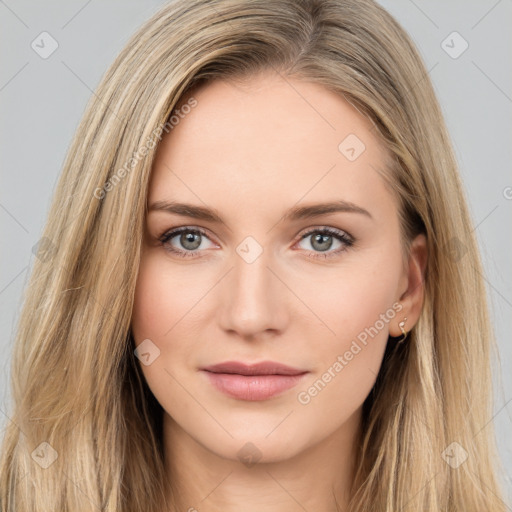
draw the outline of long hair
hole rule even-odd
[[[158,512],[173,504],[166,502],[162,431],[162,409],[149,390],[135,356],[130,324],[146,212],[148,183],[158,141],[180,118],[176,107],[193,87],[214,79],[245,80],[264,70],[317,83],[345,98],[367,117],[390,154],[386,175],[399,207],[404,247],[418,231],[427,235],[428,251],[424,304],[419,320],[401,348],[388,347],[375,386],[365,402],[350,512],[505,511],[496,474],[497,459],[492,419],[491,355],[496,347],[490,323],[481,262],[464,193],[446,126],[424,63],[408,35],[390,14],[371,0],[180,0],[168,3],[136,32],[105,74],[90,101],[67,154],[32,269],[16,333],[11,370],[12,405],[1,451],[0,502],[1,512],[52,511]]]

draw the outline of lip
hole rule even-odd
[[[309,371],[295,368],[272,361],[266,361],[254,364],[247,364],[235,361],[229,361],[206,367],[201,369],[215,388],[231,397],[243,400],[252,401],[265,400],[278,395],[295,386]]]
[[[200,369],[215,373],[236,374],[248,376],[261,375],[299,375],[307,372],[308,371],[296,368],[272,361],[265,361],[251,364],[247,364],[236,361],[228,361],[202,368]]]

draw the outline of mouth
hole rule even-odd
[[[291,367],[280,363],[270,361],[254,364],[248,364],[232,361],[222,363],[200,369],[207,377],[212,385],[219,391],[233,398],[249,401],[257,401],[266,400],[281,394],[298,384],[309,371]]]

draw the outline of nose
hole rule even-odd
[[[237,253],[233,255],[233,268],[222,282],[222,295],[219,316],[219,320],[222,328],[227,332],[236,333],[241,337],[250,339],[268,335],[268,331],[274,334],[284,331],[289,320],[288,300],[286,287],[276,275],[276,271],[267,251],[263,251],[254,261],[246,260]]]

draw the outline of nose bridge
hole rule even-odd
[[[275,277],[268,267],[272,267],[270,251],[265,250],[255,239],[248,237],[236,249],[236,254],[233,254],[233,269],[224,284],[225,294],[222,309],[222,322],[225,329],[237,331],[245,335],[251,335],[269,329],[281,329],[278,318],[283,319],[283,300],[277,296],[279,292],[279,287]]]

